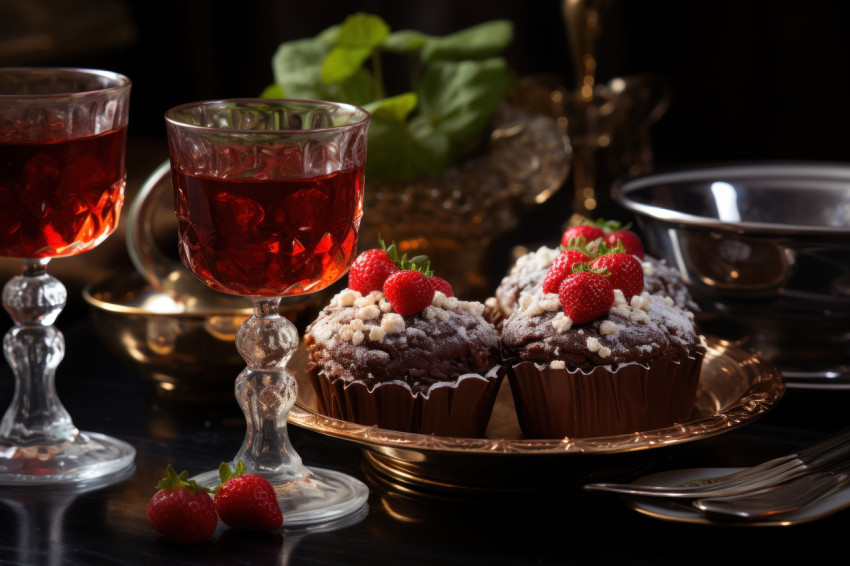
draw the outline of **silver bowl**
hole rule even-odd
[[[613,198],[634,215],[652,254],[663,257],[678,270],[703,311],[697,320],[706,333],[755,348],[780,369],[789,387],[850,388],[850,165],[802,164],[757,164],[718,166],[656,174],[626,181],[613,187]]]
[[[235,348],[235,338],[239,325],[254,312],[250,301],[245,298],[218,293],[201,285],[190,295],[175,300],[173,295],[155,289],[139,274],[132,272],[112,275],[83,289],[83,297],[90,307],[90,313],[98,336],[112,354],[155,384],[156,392],[163,397],[178,401],[215,403],[232,400],[234,384],[238,373],[244,369],[245,363]],[[301,332],[314,319],[327,297],[325,291],[283,300],[280,313],[292,321]]]

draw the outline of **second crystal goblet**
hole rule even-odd
[[[126,132],[131,84],[127,77],[107,71],[63,68],[0,68],[0,256],[22,258],[23,272],[6,283],[2,293],[3,305],[16,324],[4,335],[3,351],[17,378],[14,397],[0,424],[0,484],[45,484],[101,481],[132,466],[136,450],[124,441],[101,434],[78,431],[57,395],[53,377],[64,355],[64,336],[53,324],[66,304],[67,290],[60,281],[46,272],[49,259],[74,255],[94,248],[115,230],[124,198]]]
[[[285,367],[299,341],[297,328],[278,312],[282,297],[319,291],[344,276],[356,253],[363,198],[367,135],[370,115],[364,110],[350,105],[319,101],[235,99],[186,104],[167,111],[166,120],[179,239],[179,253],[184,265],[213,290],[251,298],[256,312],[240,326],[235,343],[247,366],[236,379],[235,394],[247,420],[247,434],[233,462],[243,461],[248,471],[266,477],[275,487],[287,526],[331,520],[358,511],[368,498],[368,489],[360,480],[332,470],[305,467],[288,439],[287,416],[296,399],[296,382]],[[203,486],[218,484],[217,469],[194,478]]]

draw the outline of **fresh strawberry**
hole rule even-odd
[[[376,248],[367,250],[359,254],[353,263],[348,274],[348,288],[359,292],[364,295],[376,290],[381,290],[388,276],[399,270],[396,265],[385,249]]]
[[[589,263],[590,268],[594,270],[604,270],[608,272],[608,280],[614,288],[622,291],[626,299],[630,300],[632,296],[641,294],[644,288],[644,275],[643,268],[639,260],[631,254],[626,252],[616,252],[599,256]]]
[[[561,283],[565,277],[573,272],[573,266],[578,263],[583,263],[589,261],[591,257],[578,249],[571,248],[559,253],[547,272],[542,284],[542,291],[545,293],[557,293]]]
[[[430,305],[435,294],[434,288],[425,274],[414,270],[401,270],[391,275],[384,284],[383,292],[395,312],[403,316],[409,316],[421,312]]]
[[[156,486],[158,490],[151,499],[147,508],[147,516],[152,528],[172,542],[182,544],[197,542],[209,538],[215,530],[218,520],[213,500],[207,491],[195,482],[188,480],[188,472],[184,471],[178,476],[170,464],[165,477]]]
[[[221,463],[219,470],[221,484],[214,489],[215,496],[214,500],[216,512],[223,522],[232,528],[268,531],[278,529],[282,524],[283,518],[274,489],[268,480],[256,474],[246,474],[244,463],[238,462],[234,473],[228,463]]]
[[[591,224],[581,224],[568,228],[563,234],[561,240],[561,246],[565,248],[571,247],[579,238],[583,238],[585,242],[590,243],[600,238],[604,238],[605,233],[601,227]]]
[[[565,315],[575,324],[580,324],[594,320],[605,315],[614,303],[614,288],[605,276],[591,271],[580,271],[566,276],[560,285],[558,293],[560,303]]]
[[[604,238],[605,243],[611,248],[616,247],[618,240],[627,252],[643,260],[645,254],[643,246],[639,236],[633,232],[626,230],[618,230],[606,234]]]
[[[429,281],[436,292],[437,291],[441,292],[447,297],[453,297],[453,290],[450,284],[444,279],[440,277],[436,276],[429,277]]]

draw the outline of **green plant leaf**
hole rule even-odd
[[[321,70],[321,78],[326,83],[342,82],[356,73],[362,65],[372,54],[372,48],[368,47],[335,47],[326,57],[323,62]]]
[[[372,177],[392,181],[401,181],[438,173],[447,168],[451,145],[447,137],[439,132],[431,132],[426,135],[414,135],[407,122],[392,117],[372,115],[369,132],[369,143],[367,163],[367,178]]]
[[[492,58],[480,61],[447,61],[433,62],[428,68],[422,81],[420,92],[420,123],[417,127],[422,131],[430,130],[444,133],[457,148],[464,141],[480,136],[490,117],[504,98],[514,79],[504,60],[500,58]]]
[[[275,83],[280,86],[287,97],[313,99],[331,99],[330,97],[339,96],[339,89],[326,84],[322,81],[321,72],[322,63],[332,47],[318,38],[309,39],[297,40],[281,44],[272,57],[272,65]]]
[[[335,42],[336,46],[351,48],[376,48],[384,42],[390,34],[390,28],[381,17],[361,12],[348,16],[341,25],[340,30]]]
[[[423,46],[422,57],[423,61],[473,59],[481,59],[493,57],[505,49],[513,39],[513,24],[507,20],[495,20],[473,26],[446,36],[433,38]]]
[[[357,13],[347,17],[340,27],[335,39],[333,48],[327,55],[323,62],[321,73],[323,81],[327,83],[335,83],[344,81],[355,74],[363,64],[387,38],[390,34],[390,28],[380,17],[363,13]]]
[[[266,87],[261,93],[259,97],[270,99],[286,98],[286,96],[283,89],[280,85],[275,83]]]
[[[433,38],[429,36],[413,30],[401,30],[390,34],[381,46],[383,50],[396,53],[406,53],[419,51],[428,42]]]
[[[275,83],[264,90],[261,96],[333,100],[366,107],[372,114],[369,135],[367,173],[371,178],[400,181],[442,173],[467,148],[475,145],[494,110],[504,98],[513,78],[504,61],[493,56],[509,44],[513,36],[512,24],[505,20],[488,22],[442,37],[434,37],[412,30],[392,32],[384,20],[375,15],[358,13],[348,16],[342,24],[329,27],[313,38],[284,42],[271,58]],[[386,98],[381,75],[381,53],[408,54],[412,92]]]
[[[416,107],[418,103],[418,97],[415,93],[410,92],[395,96],[383,99],[366,104],[364,108],[374,117],[390,119],[394,119],[402,121],[407,119],[410,114]]]

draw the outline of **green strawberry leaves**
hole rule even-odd
[[[219,473],[220,483],[214,488],[208,491],[214,494],[220,491],[221,487],[231,479],[245,474],[247,468],[240,460],[236,465],[235,471],[231,469],[230,465],[226,462],[222,462],[219,467]]]
[[[161,479],[156,486],[156,489],[175,489],[188,488],[194,491],[196,497],[200,491],[212,492],[209,489],[199,485],[193,480],[189,480],[187,470],[185,470],[178,475],[170,463],[166,470],[166,477]]]
[[[515,79],[504,59],[497,55],[513,41],[513,25],[505,19],[487,22],[441,37],[434,37],[411,30],[392,31],[383,19],[376,15],[356,13],[347,17],[342,24],[330,27],[313,38],[295,40],[281,44],[272,58],[274,81],[260,96],[334,100],[362,106],[372,113],[369,135],[367,174],[370,178],[397,181],[439,174],[477,146],[490,117],[504,98]],[[387,95],[382,78],[382,59],[387,54],[401,55],[408,61],[410,84],[409,92]]]
[[[430,268],[430,261],[427,255],[419,255],[409,259],[406,253],[400,256],[397,247],[393,241],[388,247],[383,240],[379,239],[380,246],[386,252],[388,256],[396,265],[401,270],[419,271],[427,277],[431,277],[433,273]]]

